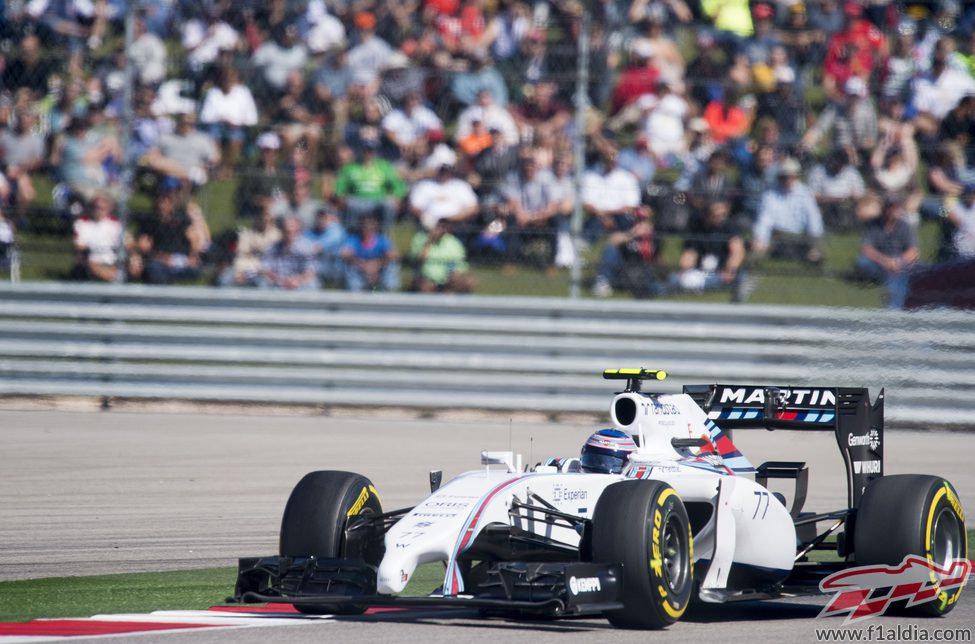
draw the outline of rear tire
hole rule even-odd
[[[857,565],[879,564],[898,565],[907,555],[917,555],[942,568],[947,568],[953,559],[967,559],[967,533],[965,528],[963,511],[955,491],[949,482],[941,478],[927,475],[893,475],[875,479],[866,488],[856,515],[854,534],[854,554]],[[948,590],[940,591],[936,599],[904,610],[907,614],[925,616],[939,616],[951,612],[961,594],[961,586]]]
[[[593,562],[622,563],[622,609],[607,612],[606,617],[616,628],[659,629],[674,623],[683,615],[690,599],[693,586],[692,537],[687,513],[683,503],[673,488],[661,481],[645,480],[630,480],[612,484],[604,490],[595,507],[592,526]]]
[[[357,474],[338,471],[317,471],[306,474],[294,488],[285,507],[280,532],[280,554],[284,556],[301,557],[313,556],[322,559],[341,558],[346,556],[344,536],[347,518],[362,514],[382,514],[382,507],[377,491],[369,479]],[[340,611],[307,604],[294,605],[300,612],[310,614],[359,614],[365,609],[356,607]],[[368,565],[378,566],[382,557],[374,553],[365,560]]]

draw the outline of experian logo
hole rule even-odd
[[[573,595],[577,595],[581,593],[586,593],[598,591],[601,591],[601,585],[598,577],[586,577],[578,578],[572,575],[569,580],[569,587],[570,591]]]

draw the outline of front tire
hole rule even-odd
[[[338,471],[315,471],[304,476],[294,488],[285,507],[280,532],[280,555],[298,557],[312,556],[322,559],[342,558],[347,556],[345,537],[346,522],[349,517],[365,514],[382,514],[382,506],[376,489],[368,478],[354,473]],[[314,614],[334,613],[334,610],[306,604],[295,604],[301,613]],[[382,552],[366,552],[365,562],[370,565],[378,566],[382,557]],[[360,607],[339,611],[344,614],[356,614],[364,611]]]
[[[856,515],[854,535],[854,552],[857,565],[882,564],[891,566],[900,564],[907,555],[917,555],[946,570],[954,559],[967,559],[967,536],[962,508],[955,491],[949,482],[941,478],[927,475],[891,475],[872,480],[866,488]],[[961,586],[950,589],[940,590],[936,599],[904,610],[908,614],[926,616],[939,616],[950,612],[956,604],[962,590]]]
[[[622,563],[622,609],[607,612],[606,617],[616,628],[659,629],[674,623],[683,615],[690,599],[693,585],[693,559],[690,526],[685,507],[675,490],[664,482],[648,480],[630,480],[612,484],[605,489],[597,502],[592,522],[592,549],[594,562]]]

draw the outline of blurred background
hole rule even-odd
[[[643,298],[900,308],[939,303],[970,307],[975,249],[975,6],[950,0],[923,2],[800,0],[567,0],[300,0],[236,1],[12,0],[0,7],[0,237],[3,268],[13,280],[68,280],[307,290],[462,292],[501,295]]]

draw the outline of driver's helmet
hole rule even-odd
[[[637,449],[637,445],[629,434],[617,429],[600,429],[589,437],[582,449],[580,460],[582,470],[591,473],[607,473],[618,474],[622,472],[630,453]]]

